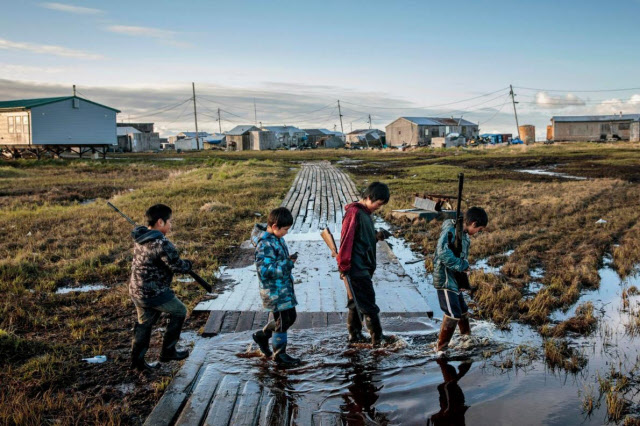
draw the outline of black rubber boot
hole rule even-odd
[[[355,309],[355,305],[350,302],[348,306],[347,326],[348,332],[348,343],[365,343],[369,341],[362,333],[362,323],[356,308]]]
[[[176,346],[179,340],[183,324],[185,320],[185,317],[171,315],[164,335],[162,351],[160,357],[160,362],[168,362],[174,360],[181,360],[187,358],[189,355],[189,351],[177,351]]]
[[[364,316],[367,323],[367,327],[371,336],[371,342],[374,347],[377,347],[387,342],[388,340],[386,336],[383,333],[380,321],[379,314],[371,314]]]
[[[134,327],[134,337],[132,342],[131,363],[131,368],[140,371],[150,370],[158,368],[158,364],[148,364],[145,360],[145,355],[148,349],[151,337],[152,325],[148,325],[136,323]]]
[[[274,346],[274,353],[273,358],[277,365],[282,368],[293,368],[298,366],[301,364],[301,360],[297,358],[292,357],[286,353],[286,349],[287,345],[284,344],[277,348]]]
[[[262,330],[255,332],[252,337],[254,341],[258,346],[261,352],[267,357],[271,357],[273,354],[270,348],[269,342],[270,336]]]

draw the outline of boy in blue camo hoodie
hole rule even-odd
[[[468,256],[470,244],[470,237],[484,230],[488,223],[488,216],[484,209],[477,207],[472,207],[464,214],[463,223],[462,250],[459,257],[454,254],[451,246],[456,236],[455,220],[447,220],[443,223],[440,236],[436,247],[434,259],[433,284],[437,291],[440,306],[444,313],[443,319],[436,347],[436,353],[439,358],[445,356],[448,346],[457,326],[463,335],[469,335],[471,331],[468,316],[468,309],[456,279],[454,272],[467,273],[469,269]]]
[[[290,255],[286,243],[283,238],[293,224],[293,218],[288,208],[281,207],[271,211],[268,217],[266,230],[262,230],[251,238],[256,247],[255,254],[255,260],[260,287],[260,292],[264,308],[273,313],[273,319],[263,329],[253,333],[253,338],[264,355],[268,357],[272,356],[278,365],[285,368],[294,367],[300,364],[300,360],[292,357],[286,353],[287,341],[287,331],[294,323],[297,315],[295,308],[297,304],[293,283],[292,270],[297,259],[297,254]],[[270,337],[272,339],[273,353],[270,349],[269,344]]]

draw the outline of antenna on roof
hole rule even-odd
[[[76,97],[76,86],[74,83],[73,88],[73,96]]]

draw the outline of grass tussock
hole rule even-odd
[[[545,359],[547,364],[552,370],[561,369],[571,373],[578,373],[587,363],[587,359],[574,348],[570,346],[565,340],[553,339],[549,339],[545,341],[544,346]]]
[[[556,337],[554,338],[564,337],[569,333],[574,333],[582,335],[590,334],[595,328],[597,323],[597,320],[594,315],[594,305],[590,302],[586,302],[576,308],[575,316],[572,317],[554,326],[544,325],[540,330],[541,334],[546,337]]]

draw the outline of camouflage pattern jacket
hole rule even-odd
[[[455,292],[459,292],[459,288],[452,271],[462,272],[469,268],[468,255],[470,244],[470,239],[467,233],[463,233],[462,242],[462,249],[461,256],[457,257],[449,247],[449,239],[454,240],[456,231],[455,226],[455,220],[450,219],[443,222],[441,233],[436,248],[434,259],[433,286],[437,289],[447,289]]]
[[[260,293],[263,303],[264,308],[270,311],[281,311],[295,307],[298,304],[295,295],[293,284],[293,277],[291,272],[294,266],[294,262],[289,259],[289,252],[285,240],[265,231],[253,233],[252,241],[256,247],[255,254],[255,260],[260,287]]]
[[[190,261],[180,259],[177,249],[160,231],[148,229],[144,226],[138,226],[132,231],[132,236],[135,242],[131,276],[129,284],[129,294],[137,305],[145,307],[152,307],[162,305],[173,298],[174,294],[170,286],[174,273],[188,273],[191,269],[192,265]]]

